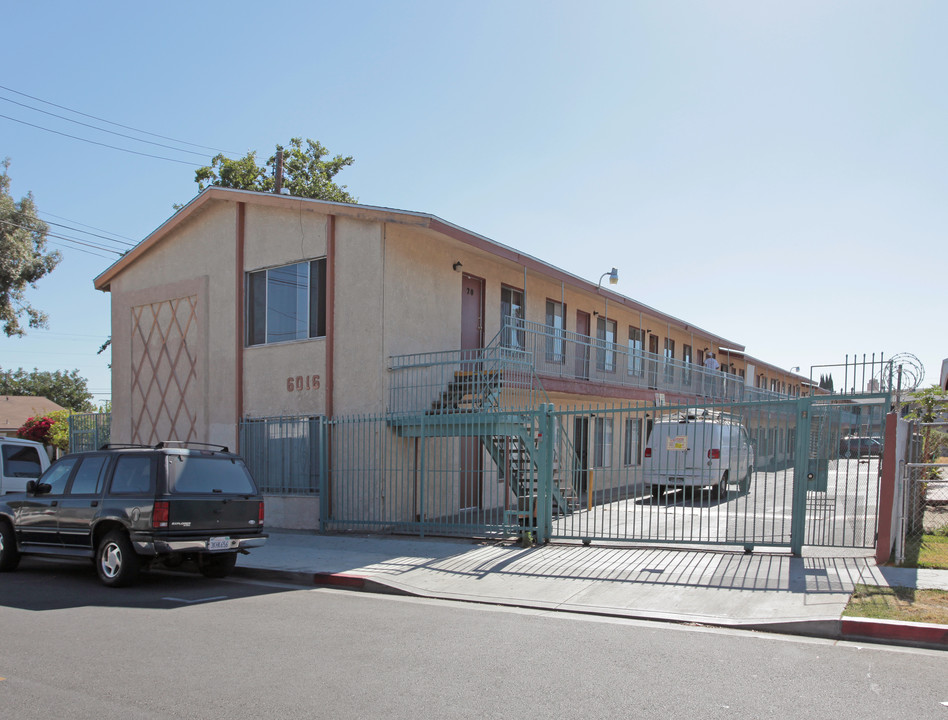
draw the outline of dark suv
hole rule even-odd
[[[55,463],[38,480],[29,482],[25,493],[0,496],[0,571],[14,571],[22,554],[92,558],[102,583],[111,586],[132,585],[141,570],[157,562],[173,568],[192,559],[206,577],[224,577],[235,567],[237,554],[265,544],[263,499],[242,459],[219,446],[166,442],[151,446],[105,446],[100,450],[67,455]]]

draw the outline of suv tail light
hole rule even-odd
[[[707,454],[709,459],[720,459],[721,454],[720,449],[710,449]]]
[[[152,518],[152,528],[167,528],[169,525],[169,521],[170,503],[167,501],[155,501]]]
[[[258,507],[258,526],[262,527],[264,523],[265,511],[264,506],[264,502],[260,500]]]
[[[644,457],[647,458],[651,458],[652,456],[652,448],[650,447],[646,447],[644,453]]]

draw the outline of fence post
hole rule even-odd
[[[798,557],[802,555],[806,526],[806,504],[808,483],[807,479],[810,437],[810,426],[812,406],[810,398],[802,398],[797,401],[797,428],[794,461],[791,528],[791,551],[793,555]]]
[[[537,466],[538,470],[537,525],[537,543],[543,543],[549,542],[551,535],[552,515],[554,449],[555,434],[554,429],[554,404],[543,404],[541,412],[536,415],[539,422],[540,440],[538,450]]]
[[[891,412],[886,415],[885,424],[885,445],[881,462],[882,466],[878,504],[878,524],[875,560],[879,566],[889,561],[895,539],[896,517],[896,484],[901,478],[896,477],[896,469],[901,465],[899,453],[898,413]]]
[[[330,508],[331,498],[329,492],[329,471],[328,430],[330,419],[325,416],[319,416],[318,421],[317,439],[318,445],[319,479],[319,531],[324,532],[327,527],[330,515]]]

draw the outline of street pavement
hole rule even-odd
[[[334,585],[369,591],[539,609],[787,633],[850,640],[871,640],[948,649],[948,626],[845,618],[841,617],[856,584],[948,589],[948,571],[879,567],[869,555],[856,553],[808,554],[798,558],[779,551],[746,553],[739,548],[717,551],[682,548],[555,544],[526,548],[510,542],[271,531],[266,545],[240,557],[235,573],[251,577],[319,585]]]

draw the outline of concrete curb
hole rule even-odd
[[[602,608],[587,608],[519,599],[461,595],[453,593],[436,593],[421,591],[391,580],[380,580],[374,577],[343,573],[280,570],[237,566],[234,571],[235,576],[274,582],[282,582],[304,586],[334,587],[364,592],[448,600],[538,610],[548,612],[563,612],[649,621],[761,632],[857,642],[869,642],[948,651],[948,626],[846,617],[841,618],[749,620],[730,620],[708,617],[687,617],[630,610],[624,613]]]

